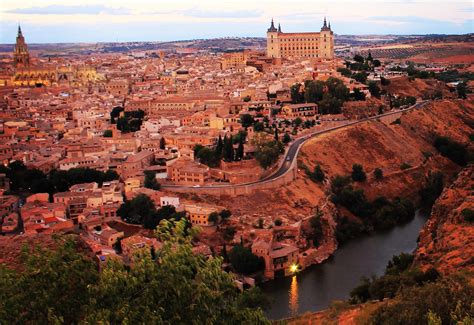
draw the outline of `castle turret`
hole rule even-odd
[[[320,53],[319,57],[326,59],[333,59],[334,57],[334,35],[332,31],[331,30],[330,23],[327,22],[326,17],[324,19],[323,25],[321,29],[319,43],[319,47]]]
[[[279,22],[278,27],[278,33],[282,33],[281,26]]]
[[[274,21],[272,17],[271,24],[270,28],[267,30],[268,33],[273,32],[277,32],[277,30],[274,25]]]
[[[267,56],[273,58],[279,58],[281,57],[280,50],[280,44],[278,35],[279,31],[275,26],[274,23],[273,19],[272,19],[270,28],[267,31]]]

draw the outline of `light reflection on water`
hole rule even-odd
[[[294,315],[298,314],[298,298],[299,300],[298,293],[298,285],[297,276],[293,275],[291,282],[289,296],[290,296],[289,303],[289,308],[290,310],[292,315]]]

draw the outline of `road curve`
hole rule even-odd
[[[427,104],[430,101],[421,101],[408,108],[396,111],[394,111],[378,115],[351,122],[338,126],[319,131],[316,131],[308,135],[303,136],[293,141],[288,148],[282,164],[276,172],[260,180],[252,182],[239,184],[230,184],[208,185],[198,187],[181,185],[168,185],[164,184],[160,187],[164,189],[188,189],[197,190],[202,189],[229,188],[236,188],[249,185],[263,183],[276,179],[284,175],[296,164],[296,160],[299,150],[306,141],[318,135],[328,133],[333,131],[380,118],[393,115],[398,114],[415,109],[420,108]]]

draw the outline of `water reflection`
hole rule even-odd
[[[289,308],[290,310],[292,315],[296,315],[298,312],[298,287],[297,276],[293,275],[291,282],[289,296],[290,294],[289,304]]]

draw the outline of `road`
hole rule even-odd
[[[262,183],[276,179],[284,175],[292,168],[293,164],[296,164],[296,160],[299,150],[306,141],[316,136],[358,124],[377,119],[382,117],[389,116],[420,108],[427,104],[430,101],[421,101],[408,108],[396,111],[394,111],[366,118],[341,125],[314,132],[308,135],[303,136],[293,141],[289,146],[285,156],[283,162],[277,171],[260,180],[253,182],[241,184],[230,184],[208,185],[198,187],[181,185],[167,185],[163,184],[161,188],[168,189],[191,189],[196,190],[201,189],[222,188],[246,186],[248,185]]]

